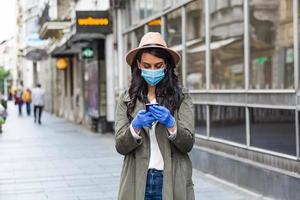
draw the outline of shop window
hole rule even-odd
[[[243,0],[226,0],[228,1],[220,0],[209,0],[211,44],[210,42],[211,60],[211,89],[244,89],[244,22]]]
[[[250,75],[250,85],[252,89],[288,89],[294,87],[294,74],[293,35],[292,4],[293,4],[292,0],[286,0],[260,1],[250,0],[250,42],[251,46],[250,51],[251,58]]]
[[[181,9],[178,9],[166,15],[166,34],[167,32],[166,38],[168,45],[172,46],[179,45],[182,43],[182,28]]]
[[[134,31],[134,36],[133,47],[137,47],[139,44],[141,40],[144,35],[144,26],[143,26],[139,28]]]
[[[177,9],[177,10],[171,12],[166,15],[166,38],[165,38],[168,45],[170,47],[175,50],[181,55],[182,55],[182,20],[181,9]],[[178,64],[176,68],[176,72],[178,75],[179,81],[181,85],[182,83],[182,67],[181,60]]]
[[[295,120],[295,111],[293,110],[274,109],[258,108],[251,108],[250,111],[250,145],[256,147],[273,151],[287,154],[292,155],[296,155]]]
[[[157,32],[161,33],[161,18],[156,18],[158,19],[151,20],[151,21],[147,23],[149,33],[150,32]]]
[[[246,144],[246,127],[245,112],[245,108],[243,107],[229,106],[210,106],[210,133],[211,137],[219,138],[222,139],[238,143],[245,144]]]
[[[298,46],[299,44],[298,49],[299,49],[298,56],[298,61],[300,65],[300,1],[298,0],[298,41],[299,43]],[[299,74],[298,78],[300,79],[300,71],[299,69]],[[299,83],[300,84],[300,80]],[[300,89],[300,85],[299,86]]]
[[[134,2],[131,0],[130,1],[126,1],[124,12],[124,13],[126,17],[127,18],[123,18],[123,21],[125,25],[126,26],[122,28],[125,28],[132,25],[132,18],[134,14],[135,11],[134,6],[132,3]]]
[[[206,85],[206,81],[205,58],[205,29],[204,0],[199,0],[191,3],[186,6],[186,62],[187,62],[186,66],[187,74],[186,81],[188,89],[205,89]]]
[[[134,46],[133,45],[132,39],[133,33],[131,32],[129,33],[124,36],[125,46],[125,51],[126,53],[130,51],[132,49],[136,47]],[[123,76],[126,76],[125,81],[128,81],[128,84],[132,83],[131,82],[131,67],[127,67],[129,68],[125,68],[125,75]]]
[[[206,128],[207,116],[207,112],[206,105],[201,105],[197,104],[194,106],[195,110],[195,130],[196,134],[202,135],[206,135]]]

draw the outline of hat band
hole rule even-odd
[[[146,44],[141,47],[152,46],[156,46],[167,47],[165,46],[160,44],[154,43],[150,43],[152,44]]]

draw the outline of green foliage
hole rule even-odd
[[[0,67],[0,91],[3,95],[4,89],[4,80],[10,75],[9,71],[5,70],[4,67]]]
[[[0,80],[1,82],[5,80],[5,77],[6,79],[9,75],[9,71],[6,70],[2,67],[0,67]]]

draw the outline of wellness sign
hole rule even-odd
[[[108,11],[76,11],[76,25],[77,33],[104,33],[102,34],[111,33],[112,31],[112,22]]]

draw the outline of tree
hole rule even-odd
[[[4,91],[4,82],[6,78],[10,75],[10,72],[9,71],[4,69],[4,67],[0,67],[0,90],[3,95]]]

